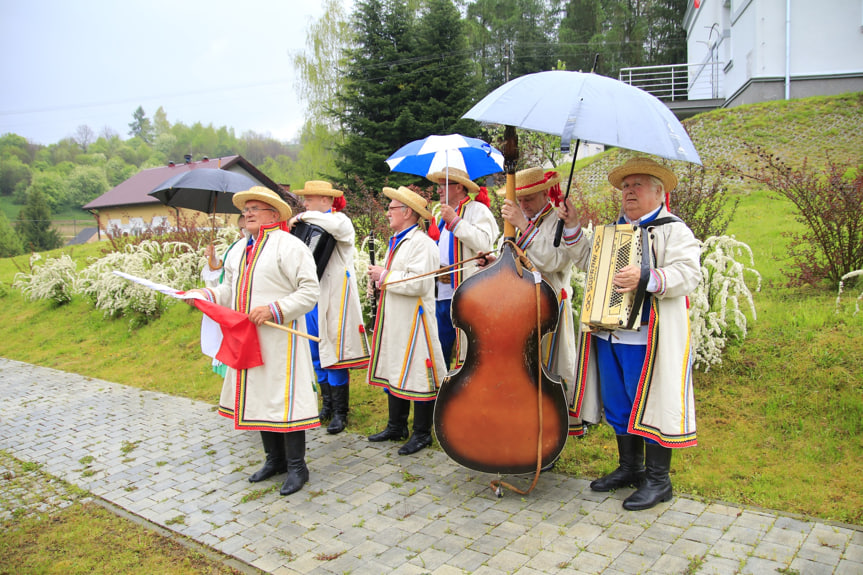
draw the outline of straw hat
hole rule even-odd
[[[433,219],[432,215],[426,208],[428,201],[422,197],[404,186],[401,186],[397,189],[386,187],[383,188],[383,193],[391,199],[399,201],[409,207],[423,218],[427,220]]]
[[[479,185],[474,182],[470,179],[465,171],[455,168],[449,168],[448,171],[439,171],[428,174],[427,179],[437,184],[442,184],[447,181],[459,183],[463,185],[470,192],[479,192]]]
[[[306,195],[314,195],[336,197],[341,197],[345,194],[340,190],[334,189],[331,183],[324,181],[318,181],[314,180],[305,182],[304,188],[300,190],[293,190],[294,193],[301,196]]]
[[[289,205],[273,191],[268,188],[261,186],[255,186],[250,189],[245,191],[235,193],[232,198],[234,206],[242,211],[247,201],[254,200],[264,202],[277,210],[279,214],[279,221],[287,221],[292,215],[292,211]]]
[[[671,170],[649,158],[643,157],[633,157],[628,160],[622,165],[612,170],[608,175],[608,180],[616,189],[622,189],[623,181],[627,176],[639,174],[654,176],[662,181],[664,188],[664,192],[668,193],[674,190],[678,183],[678,178]]]
[[[555,171],[545,171],[539,167],[532,167],[517,172],[515,175],[516,197],[521,197],[547,190],[560,183],[561,179],[559,173]]]

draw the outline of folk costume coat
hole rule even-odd
[[[516,243],[555,291],[558,302],[558,323],[555,331],[544,336],[542,342],[542,356],[544,365],[549,372],[558,375],[562,380],[568,402],[574,393],[573,380],[576,358],[576,343],[571,301],[572,296],[571,279],[572,263],[565,251],[554,247],[553,242],[557,219],[553,205],[549,202],[524,231],[518,234]],[[571,419],[571,426],[575,421]]]
[[[450,233],[450,263],[459,262],[476,257],[480,252],[488,253],[494,249],[495,242],[499,234],[499,228],[492,212],[483,204],[467,197],[459,206],[457,212],[458,217],[449,224],[442,228],[441,234]],[[447,275],[454,291],[458,288],[463,282],[480,270],[475,261],[468,263]],[[459,329],[454,351],[455,367],[462,365],[466,357],[467,351],[467,336]]]
[[[367,367],[370,353],[366,336],[354,264],[355,248],[355,231],[351,220],[342,212],[330,212],[306,211],[298,215],[297,219],[320,227],[333,236],[337,243],[331,255],[320,281],[321,296],[318,301],[319,350],[321,367],[328,369],[363,368]]]
[[[652,294],[648,328],[647,351],[628,427],[628,433],[652,439],[666,447],[686,447],[696,445],[696,428],[692,373],[694,355],[691,345],[687,296],[694,291],[701,280],[699,241],[682,221],[647,228],[653,235],[651,259],[652,273],[659,283],[659,290]],[[602,408],[598,368],[590,334],[581,329],[575,391],[569,413],[583,424],[600,422]],[[564,248],[579,268],[587,269],[592,244],[580,231],[573,236],[564,237]],[[656,219],[671,215],[663,206]],[[584,431],[582,425],[575,428],[573,435],[581,435]]]
[[[368,383],[387,389],[393,396],[409,400],[433,400],[447,369],[439,343],[435,313],[434,276],[387,286],[392,282],[439,270],[439,253],[437,244],[415,226],[394,246],[389,247],[384,260],[387,271],[381,277],[381,297],[375,324],[371,359],[368,372]]]
[[[258,331],[263,365],[245,371],[228,368],[223,384],[219,405],[219,413],[234,420],[234,428],[280,432],[303,430],[320,426],[316,388],[316,380],[308,339],[268,326],[259,326]],[[302,332],[306,331],[305,314],[313,308],[319,295],[319,286],[312,254],[302,241],[282,230],[276,225],[262,227],[256,241],[249,249],[238,245],[228,253],[224,263],[225,279],[220,285],[204,289],[211,301],[244,313],[258,306],[269,306],[273,313],[274,322]]]

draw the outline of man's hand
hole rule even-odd
[[[444,203],[440,203],[440,214],[444,221],[448,224],[452,222],[457,216],[456,211],[452,207]]]
[[[528,220],[524,215],[520,207],[511,200],[510,199],[506,199],[501,209],[501,214],[504,220],[514,226],[519,230],[523,232],[528,227]]]
[[[274,320],[273,316],[269,306],[257,306],[250,311],[249,318],[256,326],[261,326],[264,322]]]
[[[623,268],[613,276],[613,282],[616,293],[625,293],[633,291],[637,289],[641,274],[641,269],[637,266],[630,265]]]
[[[375,286],[380,287],[380,281],[381,277],[386,270],[386,268],[379,266],[368,266],[368,272],[372,281],[373,281]]]
[[[574,228],[581,228],[582,224],[580,219],[577,214],[571,201],[569,198],[565,198],[562,204],[557,209],[559,219],[563,220],[565,228],[571,229]]]

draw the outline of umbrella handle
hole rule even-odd
[[[563,202],[568,198],[571,190],[572,181],[574,170],[574,166],[576,162],[580,139],[577,139],[573,156],[566,193]],[[559,247],[561,240],[564,227],[564,224],[563,220],[558,220],[553,243],[553,247]]]

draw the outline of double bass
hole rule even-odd
[[[470,469],[489,473],[516,474],[536,472],[555,461],[564,447],[568,433],[568,410],[561,380],[545,370],[540,357],[542,335],[556,329],[558,305],[556,294],[548,282],[543,280],[514,242],[515,228],[507,222],[504,227],[505,240],[500,256],[487,268],[465,280],[454,293],[451,313],[454,325],[465,333],[468,342],[467,355],[463,364],[444,378],[438,392],[434,414],[435,433],[442,448],[453,460]],[[515,200],[515,160],[509,143],[515,141],[514,128],[507,126],[508,136],[504,154],[507,171],[507,197]]]

